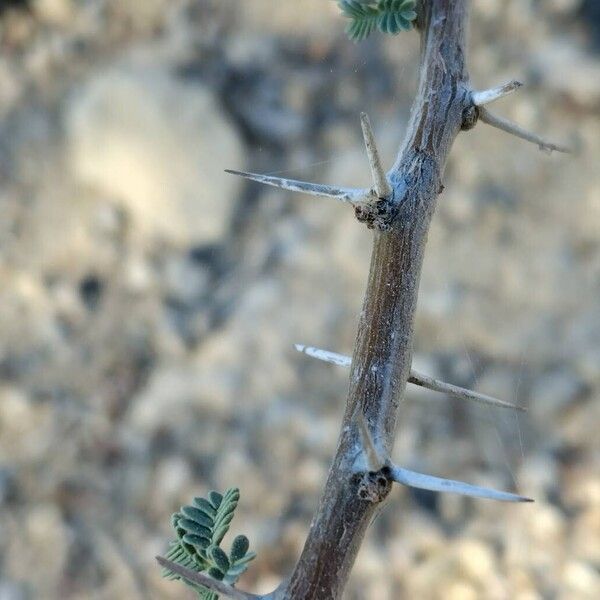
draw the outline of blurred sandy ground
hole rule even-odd
[[[301,549],[334,449],[346,391],[346,372],[293,353],[295,341],[350,353],[366,280],[371,236],[343,206],[246,185],[222,173],[224,168],[242,168],[340,184],[366,184],[369,174],[360,139],[359,111],[369,111],[389,165],[394,159],[415,89],[417,36],[410,34],[353,45],[345,39],[335,3],[322,0],[41,0],[2,2],[0,28],[0,598],[191,598],[184,586],[163,581],[152,558],[167,547],[170,513],[196,495],[237,484],[243,495],[233,530],[247,533],[259,555],[242,584],[255,592],[271,590],[290,570]],[[372,528],[356,563],[348,599],[579,599],[600,597],[600,124],[600,16],[595,0],[479,0],[474,3],[470,64],[475,84],[483,88],[518,76],[529,85],[494,110],[554,139],[579,143],[580,156],[543,155],[536,148],[481,125],[460,137],[453,152],[429,243],[419,308],[415,360],[421,370],[529,407],[527,417],[491,411],[411,389],[403,410],[395,459],[411,468],[533,495],[535,505],[511,506],[398,490]]]

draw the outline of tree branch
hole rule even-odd
[[[389,492],[392,481],[415,487],[507,501],[526,502],[528,498],[418,473],[394,465],[390,462],[397,426],[398,410],[407,381],[461,398],[504,407],[517,408],[507,403],[424,376],[411,369],[415,311],[425,246],[450,149],[459,132],[474,127],[477,119],[538,145],[542,150],[567,152],[566,147],[553,144],[488,111],[484,106],[519,88],[516,81],[485,91],[473,91],[465,64],[467,7],[468,0],[421,0],[417,22],[421,37],[419,88],[413,104],[407,133],[393,168],[385,174],[367,115],[360,116],[375,189],[338,188],[249,173],[233,173],[280,188],[334,198],[354,204],[357,218],[375,230],[370,270],[352,361],[348,397],[336,452],[321,499],[301,555],[290,578],[271,596],[275,600],[336,600],[341,597],[363,537],[377,509]],[[324,351],[297,346],[300,350],[327,361],[348,367],[349,358]]]
[[[398,409],[411,370],[414,317],[425,244],[451,145],[462,128],[465,111],[474,107],[465,64],[466,48],[466,0],[424,0],[420,4],[419,24],[422,40],[419,89],[413,105],[408,131],[397,160],[387,177],[392,188],[389,227],[375,232],[370,272],[354,350],[347,404],[336,453],[321,500],[302,553],[288,584],[281,589],[277,597],[296,600],[333,600],[341,597],[361,542],[378,506],[390,489],[383,488],[375,501],[359,496],[360,481],[357,477],[357,456],[364,456],[365,451],[355,416],[363,414],[375,445],[389,456],[394,442]]]

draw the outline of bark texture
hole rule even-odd
[[[347,404],[336,453],[322,497],[301,556],[290,579],[275,593],[273,597],[298,600],[324,600],[341,598],[360,545],[375,512],[389,491],[385,475],[369,473],[355,416],[362,412],[377,448],[384,457],[391,453],[396,430],[398,410],[411,369],[414,321],[421,270],[429,226],[442,187],[442,176],[452,143],[462,128],[469,125],[473,105],[465,62],[467,0],[422,0],[418,21],[421,37],[420,81],[407,135],[397,160],[389,175],[393,193],[390,203],[393,219],[388,230],[375,232],[369,278],[354,351]]]

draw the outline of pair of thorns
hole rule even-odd
[[[380,201],[390,199],[393,191],[379,154],[368,115],[361,112],[361,125],[374,185],[370,188],[348,188],[312,183],[260,174],[231,170],[227,169],[226,172],[268,185],[289,191],[299,192],[321,197],[330,198],[354,205],[356,207],[373,205]],[[565,146],[552,143],[512,122],[489,111],[486,105],[506,96],[520,88],[524,84],[514,80],[502,85],[488,90],[472,92],[471,98],[476,117],[484,123],[535,144],[542,150],[550,153],[554,151],[567,153],[571,150]]]

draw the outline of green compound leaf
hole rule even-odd
[[[404,30],[410,30],[417,16],[416,9],[416,0],[338,0],[338,4],[344,16],[350,19],[346,32],[352,41],[360,41],[365,39],[376,29],[382,32],[394,35]]]
[[[180,565],[197,572],[204,572],[211,577],[231,585],[235,584],[248,567],[248,563],[255,558],[255,552],[249,552],[249,542],[247,536],[239,535],[234,539],[229,556],[219,545],[228,531],[240,497],[238,488],[231,488],[223,494],[211,490],[206,498],[194,498],[193,505],[183,507],[172,516],[172,523],[177,539],[171,543],[166,558]],[[182,580],[197,592],[199,600],[218,600],[218,594],[202,586]],[[168,569],[163,569],[163,576],[172,581],[182,578]]]

